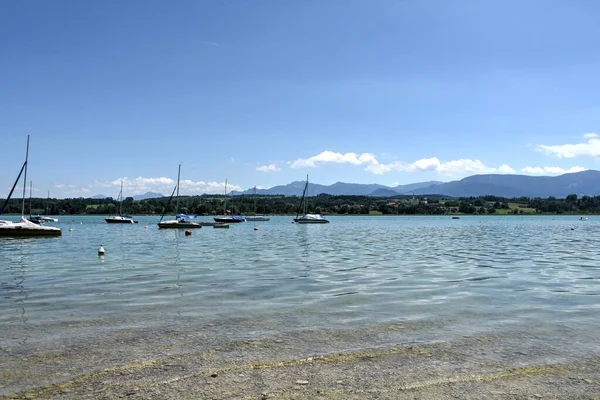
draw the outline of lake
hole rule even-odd
[[[329,225],[293,225],[290,217],[272,217],[270,222],[247,222],[220,229],[205,227],[185,236],[183,230],[158,230],[155,217],[139,217],[136,225],[107,225],[100,216],[61,216],[58,224],[64,231],[61,238],[0,239],[0,371],[5,378],[0,395],[63,380],[99,369],[141,359],[152,359],[210,348],[235,341],[288,335],[297,354],[328,353],[404,343],[434,343],[481,335],[502,334],[506,345],[523,346],[525,331],[529,357],[542,363],[600,354],[600,216],[579,222],[578,216],[465,216],[453,221],[450,217],[398,216],[333,216]],[[320,331],[349,335],[343,341],[321,340]],[[106,250],[104,258],[96,254],[101,243]]]

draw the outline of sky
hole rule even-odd
[[[305,179],[309,173],[311,183],[377,183],[390,186],[434,180],[449,181],[484,173],[551,175],[600,168],[600,55],[597,44],[600,33],[600,3],[595,1],[354,0],[258,1],[66,0],[0,0],[0,197],[6,197],[24,161],[27,135],[31,137],[27,182],[33,181],[34,197],[88,197],[99,194],[117,197],[122,179],[125,197],[152,191],[170,195],[182,164],[181,194],[222,193],[228,180],[227,190],[270,187]]]

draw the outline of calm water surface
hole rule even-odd
[[[124,330],[151,331],[189,329],[233,337],[266,336],[289,330],[351,329],[398,322],[421,324],[422,329],[414,332],[410,340],[440,340],[500,330],[543,329],[539,339],[569,347],[563,351],[600,353],[596,334],[600,325],[600,216],[579,222],[577,217],[462,217],[458,221],[445,217],[332,217],[330,225],[292,225],[290,217],[273,217],[271,221],[233,225],[228,230],[205,227],[186,237],[182,230],[157,230],[155,217],[140,217],[137,225],[106,225],[100,217],[63,217],[57,225],[64,229],[62,238],[0,239],[0,346],[10,354],[25,354],[44,348],[106,339]],[[577,336],[564,340],[565,329],[576,329]],[[96,253],[101,243],[107,251],[102,259]],[[384,340],[395,341],[409,339],[389,336]]]

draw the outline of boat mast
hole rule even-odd
[[[297,210],[296,220],[299,216],[301,210],[304,210],[304,215],[306,215],[306,197],[308,185],[308,176],[307,174],[307,179],[302,195],[301,201]]]
[[[120,209],[119,216],[122,216],[122,204],[123,198],[122,194],[123,186],[123,180],[121,180],[121,187],[119,196],[120,198]]]
[[[22,203],[22,212],[21,216],[23,217],[24,216],[25,202],[26,184],[27,170],[28,159],[29,143],[29,136],[28,134],[27,139],[26,156],[25,165],[23,190]]]
[[[32,181],[30,181],[30,194],[29,203],[30,219],[32,215]]]
[[[305,189],[306,193],[306,197],[304,203],[304,215],[307,215],[307,208],[308,194],[309,178],[307,173],[306,187]]]
[[[256,185],[254,188],[254,214],[256,217],[257,206],[256,189]]]
[[[226,206],[227,202],[227,180],[226,178],[225,184],[225,188],[224,193],[225,197],[224,202],[224,216],[228,215],[227,214]]]
[[[176,208],[175,213],[176,219],[178,214],[179,196],[179,190],[180,176],[181,164],[179,164],[178,172],[177,187],[177,191]]]

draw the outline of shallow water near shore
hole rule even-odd
[[[157,230],[155,217],[140,217],[137,225],[108,225],[99,217],[61,217],[62,238],[0,239],[0,372],[3,376],[0,394],[13,393],[123,363],[189,353],[246,340],[284,340],[287,347],[279,353],[297,357],[396,345],[456,342],[469,337],[498,337],[497,346],[523,347],[529,362],[549,363],[600,355],[600,216],[579,222],[578,217],[515,216],[505,217],[471,216],[453,220],[449,217],[331,217],[331,224],[310,226],[291,224],[291,217],[272,217],[270,221],[232,225],[228,230],[205,227],[185,236],[183,230]],[[107,251],[103,258],[96,253],[101,243]],[[265,352],[264,358],[279,356]]]

